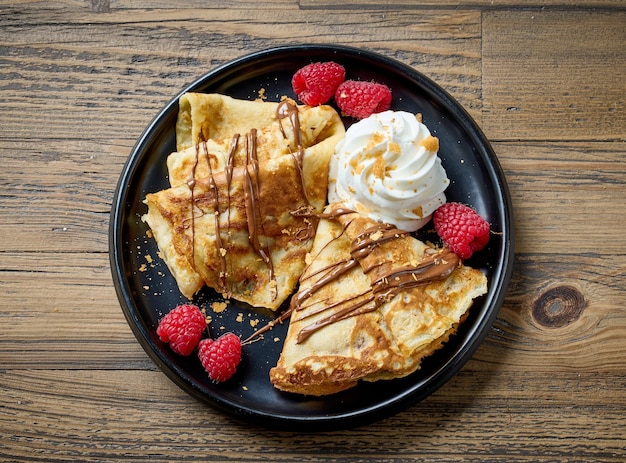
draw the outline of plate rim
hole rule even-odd
[[[198,399],[246,422],[268,428],[297,430],[333,430],[364,425],[391,416],[431,395],[453,377],[473,355],[489,332],[504,301],[513,270],[514,242],[513,208],[506,178],[499,161],[489,141],[482,130],[461,104],[444,89],[418,70],[394,58],[369,49],[343,45],[315,44],[280,45],[249,53],[215,67],[188,84],[165,105],[149,123],[136,141],[125,162],[116,185],[111,207],[109,227],[109,261],[115,289],[120,306],[133,333],[146,353],[161,371],[184,391]],[[120,264],[123,242],[121,222],[130,180],[136,174],[139,162],[140,148],[146,144],[154,134],[155,129],[177,105],[181,95],[198,88],[207,82],[240,66],[294,52],[303,53],[309,52],[356,56],[392,67],[425,86],[428,91],[444,102],[448,110],[458,117],[476,147],[488,161],[484,167],[488,167],[488,177],[496,182],[500,194],[498,211],[502,218],[502,240],[499,254],[503,256],[493,267],[493,281],[496,285],[490,287],[483,303],[489,310],[482,310],[480,316],[468,332],[468,340],[456,354],[439,366],[423,383],[419,381],[400,393],[366,408],[334,415],[293,416],[282,413],[260,414],[250,407],[233,404],[216,396],[209,396],[187,377],[181,369],[169,364],[158,349],[147,348],[146,343],[150,344],[151,333],[137,312]]]

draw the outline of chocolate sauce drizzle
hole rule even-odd
[[[319,277],[310,287],[301,290],[292,296],[290,307],[276,319],[253,334],[244,342],[248,342],[260,334],[267,331],[277,324],[287,320],[293,311],[310,310],[297,321],[302,321],[326,311],[327,315],[303,327],[297,335],[297,344],[303,343],[314,333],[322,328],[338,321],[377,310],[381,306],[391,300],[401,292],[447,278],[461,263],[460,259],[452,252],[446,248],[439,249],[429,248],[419,264],[384,270],[385,262],[376,261],[368,266],[365,260],[380,244],[408,236],[409,232],[401,230],[389,224],[378,224],[362,232],[351,242],[350,257],[317,270],[303,279]],[[360,293],[352,295],[348,300],[332,302],[325,300],[318,300],[306,306],[308,299],[326,286],[359,265],[363,268],[364,273],[368,275],[373,272],[371,287]],[[344,208],[336,208],[330,212],[317,214],[318,218],[337,219],[339,216],[355,212]],[[344,224],[342,232],[335,240],[340,238],[346,231],[351,222]],[[299,214],[314,214],[302,210]]]
[[[191,171],[190,176],[187,180],[186,183],[189,188],[190,192],[190,217],[191,225],[190,223],[191,233],[191,257],[190,261],[193,269],[196,270],[195,257],[195,193],[194,191],[196,183],[196,171],[198,163],[199,157],[199,143],[196,146],[195,160]],[[186,219],[183,223],[186,225]]]
[[[265,235],[262,216],[261,218],[260,203],[259,168],[257,153],[257,133],[256,129],[252,129],[246,136],[246,165],[244,171],[244,194],[250,243],[257,254],[265,263],[268,267],[270,275],[270,282],[275,282],[274,269],[269,249],[266,243],[261,243],[259,235]],[[270,285],[270,289],[273,293],[273,298],[277,296],[275,283],[274,285]]]
[[[302,343],[312,334],[327,325],[350,317],[376,310],[382,305],[391,300],[400,292],[447,278],[460,264],[459,258],[446,248],[439,250],[432,249],[428,250],[419,264],[384,270],[386,263],[374,258],[368,265],[366,258],[379,246],[387,242],[408,236],[410,233],[388,224],[378,224],[365,230],[352,241],[350,251],[350,258],[321,270],[326,273],[314,284],[293,297],[290,311],[308,308],[303,305],[308,298],[320,289],[357,265],[361,265],[365,274],[371,277],[372,283],[368,290],[360,294],[353,295],[350,300],[338,302],[325,307],[328,315],[306,326],[298,333],[297,342]],[[322,216],[330,219],[352,212],[346,209],[338,208]],[[350,224],[344,224],[343,233]],[[320,309],[311,314],[320,313]]]
[[[226,280],[227,274],[226,261],[223,251],[222,233],[220,223],[219,196],[219,191],[215,179],[205,138],[201,131],[198,136],[198,141],[195,146],[195,154],[194,163],[188,179],[186,183],[190,190],[191,228],[191,235],[192,247],[191,254],[192,258],[190,260],[193,268],[196,269],[195,246],[195,221],[196,217],[194,212],[196,204],[195,191],[195,187],[197,182],[196,173],[200,158],[201,150],[206,162],[209,173],[209,189],[212,194],[212,198],[211,205],[214,210],[216,245],[220,260],[221,270],[219,276],[221,290],[226,290]],[[200,217],[205,214],[201,211]]]
[[[325,326],[344,319],[377,310],[382,305],[393,299],[400,292],[447,278],[458,266],[461,260],[453,253],[447,249],[424,255],[424,260],[415,266],[409,266],[381,271],[386,262],[380,262],[367,266],[364,261],[377,247],[386,242],[409,235],[409,232],[403,231],[387,224],[380,224],[366,230],[352,241],[350,253],[352,258],[333,264],[315,284],[293,297],[290,310],[303,310],[305,300],[317,291],[357,265],[362,265],[364,273],[368,275],[375,270],[377,274],[369,290],[353,296],[350,300],[338,302],[325,308],[330,314],[306,326],[298,332],[297,342],[302,343],[312,334]]]
[[[223,256],[220,251],[220,257],[222,257],[227,265],[230,259],[226,260],[226,257],[231,255],[232,246],[230,236],[231,238],[231,197],[230,193],[234,169],[234,158],[238,145],[240,137],[240,134],[235,134],[232,139],[227,158],[225,169],[227,200],[226,208],[227,212],[227,239],[226,256]],[[229,273],[227,268],[224,276],[225,278],[225,282]]]
[[[301,184],[301,188],[303,196],[307,205],[311,204],[310,203],[307,193],[303,169],[304,149],[302,141],[301,127],[298,107],[290,100],[284,100],[277,106],[276,115],[283,138],[288,142],[288,146],[292,155],[299,174]],[[289,138],[286,133],[282,124],[282,119],[289,119],[294,133],[295,154],[289,142]]]

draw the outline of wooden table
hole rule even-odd
[[[626,236],[623,219],[626,202],[626,3],[622,0],[458,0],[397,2],[389,0],[277,0],[214,2],[121,0],[9,1],[0,1],[0,183],[0,461],[343,461],[620,462],[626,460]],[[299,43],[336,43],[366,48],[395,58],[418,69],[449,91],[474,117],[492,143],[508,179],[515,213],[516,245],[513,277],[500,314],[484,343],[456,377],[424,401],[386,420],[352,430],[319,433],[281,432],[248,426],[189,397],[159,371],[136,341],[122,313],[112,283],[108,257],[109,213],[118,176],[136,139],[158,111],[185,86],[212,68],[248,53],[280,45]]]

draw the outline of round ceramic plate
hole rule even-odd
[[[242,362],[235,376],[225,383],[215,384],[209,380],[196,356],[180,357],[158,340],[155,331],[159,318],[184,300],[165,264],[158,258],[158,250],[140,217],[147,211],[143,201],[145,195],[168,187],[166,157],[175,150],[175,128],[179,93],[152,121],[134,147],[122,172],[113,202],[110,230],[110,257],[114,283],[124,313],[137,339],[151,358],[168,377],[191,395],[250,423],[293,430],[334,429],[360,425],[384,418],[428,396],[454,375],[473,354],[489,330],[503,301],[512,268],[512,221],[510,200],[504,176],[488,141],[466,111],[440,87],[414,69],[395,60],[368,51],[347,47],[313,45],[275,48],[243,57],[209,72],[181,92],[215,92],[242,99],[256,99],[262,91],[269,101],[279,101],[283,95],[295,97],[291,88],[291,76],[301,67],[312,62],[332,60],[345,66],[347,78],[380,82],[389,86],[393,93],[392,109],[422,113],[424,122],[440,140],[440,156],[452,183],[446,192],[448,200],[469,204],[488,220],[494,232],[487,247],[466,263],[483,271],[488,277],[489,292],[475,301],[466,320],[443,348],[424,361],[420,370],[404,379],[361,384],[345,392],[319,398],[282,393],[269,383],[269,370],[277,363],[287,325],[278,325],[261,340],[244,347]],[[207,308],[213,319],[210,328],[213,336],[222,331],[233,331],[244,338],[273,318],[234,301],[220,314],[211,313],[210,303],[223,299],[210,289],[203,289],[194,302]]]

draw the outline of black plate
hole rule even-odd
[[[489,286],[488,294],[475,301],[467,320],[443,348],[424,362],[421,370],[403,379],[359,385],[352,390],[322,398],[310,398],[278,392],[269,382],[268,372],[278,359],[287,325],[278,326],[261,341],[245,346],[242,363],[235,377],[223,384],[212,384],[195,357],[183,358],[172,353],[154,334],[158,320],[173,307],[184,301],[165,265],[158,257],[155,243],[146,236],[146,226],[139,218],[145,211],[143,200],[147,194],[167,187],[165,158],[175,149],[175,126],[179,94],[151,122],[132,151],[121,175],[113,203],[110,228],[110,258],[114,282],[121,306],[131,328],[146,352],[167,376],[188,393],[250,423],[294,430],[333,429],[357,426],[384,418],[428,396],[456,373],[475,351],[489,330],[503,301],[512,268],[512,217],[507,185],[497,159],[484,135],[461,106],[440,87],[412,68],[394,60],[365,50],[338,46],[306,45],[276,48],[246,56],[209,72],[181,92],[216,92],[243,99],[256,99],[263,88],[268,100],[278,101],[282,95],[292,96],[291,77],[297,69],[311,62],[333,60],[345,66],[347,78],[377,81],[388,85],[393,91],[392,109],[422,113],[425,123],[440,140],[440,156],[452,183],[446,193],[449,201],[458,201],[471,205],[490,222],[494,233],[487,248],[470,259],[469,264],[486,272]],[[224,328],[245,337],[254,331],[251,321],[259,320],[259,327],[271,318],[257,314],[244,304],[233,304],[209,326],[214,336]],[[197,302],[208,308],[211,302],[222,299],[207,288],[198,295]]]

